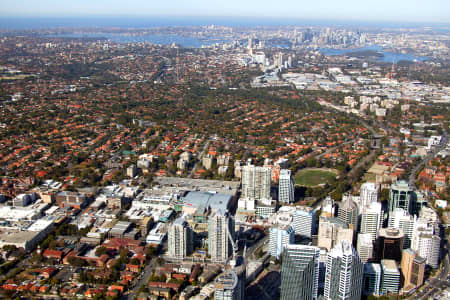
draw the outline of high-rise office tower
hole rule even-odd
[[[357,300],[361,299],[361,295],[363,276],[363,265],[356,250],[352,246],[351,241],[344,240],[333,248],[327,255],[324,294],[324,298],[331,300]]]
[[[358,228],[358,224],[359,210],[357,204],[349,197],[348,196],[344,202],[343,202],[339,208],[338,213],[338,218],[349,226],[349,228],[354,230],[356,232]]]
[[[282,52],[280,52],[278,53],[277,62],[277,67],[282,67],[283,65],[283,56]]]
[[[403,248],[404,234],[401,229],[389,228],[381,228],[379,231],[379,235],[376,244],[376,252],[378,255],[378,259],[383,259],[399,261],[401,260],[401,253]]]
[[[327,249],[328,251],[332,249],[335,245],[340,243],[343,240],[353,241],[353,230],[348,228],[348,225],[337,218],[330,218],[321,216],[319,221],[318,240],[318,247]]]
[[[396,208],[401,208],[408,212],[409,214],[413,214],[413,212],[415,205],[414,201],[415,197],[414,193],[412,189],[406,181],[397,181],[391,185],[389,199],[388,204],[388,208],[389,212],[393,211]]]
[[[357,251],[360,257],[362,262],[365,263],[372,259],[373,255],[373,244],[372,235],[369,233],[363,234],[359,233],[358,235],[357,242]]]
[[[299,299],[306,300],[316,300],[318,296],[319,265],[320,253],[320,248],[312,246],[290,244],[285,247],[282,256],[281,287],[281,299],[286,300],[295,300]]]
[[[413,237],[414,231],[415,226],[417,222],[417,217],[409,215],[408,212],[401,208],[397,208],[393,210],[395,211],[390,212],[389,217],[388,228],[395,228],[400,229],[404,232],[405,236],[403,245],[403,249],[407,249],[411,247],[411,242]]]
[[[378,202],[378,187],[376,183],[368,182],[361,184],[360,194],[360,198],[361,208],[365,207],[369,205],[374,202]]]
[[[377,296],[380,292],[382,273],[381,265],[377,263],[366,263],[364,265],[363,288],[363,294],[368,295],[373,295]]]
[[[381,262],[382,273],[381,294],[383,295],[389,293],[398,294],[400,282],[400,273],[396,261],[388,259],[382,259]]]
[[[233,246],[231,240],[234,239],[234,223],[232,219],[223,210],[219,209],[216,214],[210,217],[208,221],[208,252],[211,256],[211,260],[214,262],[223,262],[227,260],[231,255],[233,250],[232,248]]]
[[[187,222],[182,218],[177,218],[169,228],[168,235],[168,255],[173,258],[182,259],[191,254],[193,250],[193,232]]]
[[[291,171],[286,169],[282,169],[281,171],[280,169],[279,182],[279,195],[278,199],[280,203],[293,203],[294,201],[294,182],[291,175]]]
[[[402,252],[401,268],[401,272],[403,276],[404,280],[403,286],[405,291],[408,291],[417,287],[421,286],[423,283],[426,261],[426,259],[419,256],[417,254],[413,249],[407,249]]]
[[[362,209],[361,216],[360,233],[370,233],[372,236],[372,240],[375,241],[377,237],[378,231],[381,226],[382,220],[382,216],[381,203],[377,202],[372,202],[367,206]]]
[[[316,214],[315,210],[309,207],[298,206],[293,215],[292,224],[296,235],[305,236],[303,237],[311,238],[314,233],[315,235],[316,221]]]
[[[242,290],[242,286],[241,282],[242,278],[239,278],[234,270],[228,270],[221,274],[215,279],[214,284],[214,299],[221,300],[244,300]]]
[[[289,244],[293,244],[295,240],[295,233],[293,228],[289,225],[274,225],[270,230],[270,255],[278,259],[282,253],[284,247]]]

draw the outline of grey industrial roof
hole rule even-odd
[[[230,203],[232,199],[231,195],[217,193],[201,192],[193,191],[194,192],[189,192],[186,196],[182,198],[184,205],[188,205],[196,208],[201,211],[205,211],[209,206],[213,210],[217,210],[222,209],[223,211],[227,211]]]

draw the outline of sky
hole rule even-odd
[[[417,22],[450,23],[450,0],[269,0],[163,0],[46,0],[0,0],[0,17],[74,17],[111,16],[184,16],[259,17],[271,17],[278,18],[283,17],[303,19],[339,20],[380,21],[399,22]]]

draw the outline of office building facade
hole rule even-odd
[[[378,259],[382,259],[393,260],[400,262],[402,253],[403,247],[404,234],[402,230],[393,228],[382,228],[379,230],[379,234],[376,245],[376,252],[378,255]]]
[[[419,256],[417,254],[413,249],[407,249],[402,252],[401,268],[401,272],[403,276],[403,287],[405,291],[409,291],[413,289],[422,285],[423,283],[424,275],[425,271],[426,259]]]
[[[389,199],[388,204],[388,208],[389,212],[393,211],[397,208],[401,208],[408,212],[408,213],[412,215],[414,210],[415,205],[414,200],[414,192],[413,190],[406,181],[397,181],[391,185]]]
[[[353,241],[353,230],[348,228],[348,225],[337,218],[330,218],[321,216],[319,221],[318,240],[318,247],[326,249],[329,251],[337,244],[339,244],[343,240]]]
[[[281,299],[286,300],[295,300],[299,299],[310,300],[314,300],[318,299],[319,264],[320,254],[320,248],[312,246],[290,244],[284,248],[282,256],[281,287]]]
[[[360,300],[361,296],[363,276],[363,264],[357,252],[352,246],[351,241],[344,240],[333,248],[327,255],[327,256],[324,291],[324,298],[331,300],[339,299],[342,300]]]
[[[396,261],[388,259],[384,259],[380,262],[381,264],[382,272],[381,295],[385,295],[390,293],[394,294],[398,294],[400,283],[400,273]]]
[[[411,247],[411,244],[414,232],[415,226],[417,222],[417,216],[411,216],[408,212],[401,208],[397,208],[389,214],[389,218],[388,227],[391,228],[395,228],[400,229],[404,232],[405,236],[404,238],[403,249],[407,249]]]
[[[380,292],[382,273],[381,265],[378,263],[368,263],[364,264],[363,287],[362,292],[363,290],[363,294],[368,295],[373,295],[377,296],[381,293]]]

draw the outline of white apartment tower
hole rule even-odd
[[[371,202],[369,206],[362,208],[361,219],[360,233],[370,233],[372,236],[372,241],[376,241],[378,230],[381,226],[382,218],[382,210],[381,203],[377,202]]]
[[[192,253],[193,249],[193,232],[187,222],[182,218],[177,218],[169,228],[168,235],[168,253],[169,257],[173,258],[182,259],[186,257]]]
[[[373,256],[373,247],[372,234],[368,233],[360,233],[358,234],[357,243],[357,251],[363,263],[367,263]]]
[[[242,193],[241,198],[247,198],[257,200],[266,199],[270,199],[271,173],[271,169],[268,167],[263,167],[251,165],[247,165],[242,168]]]
[[[388,227],[393,228],[402,229],[405,235],[405,237],[403,245],[403,249],[407,249],[411,247],[411,243],[412,241],[415,228],[417,221],[417,216],[410,216],[408,212],[401,208],[397,208],[389,214],[389,218]]]
[[[241,176],[242,174],[242,193],[240,198],[238,202],[238,211],[243,212],[247,212],[254,213],[256,208],[256,202],[260,201],[263,203],[271,203],[270,191],[271,183],[271,169],[268,167],[263,167],[251,165],[247,165],[242,167]]]
[[[284,247],[289,244],[293,244],[295,240],[295,236],[294,229],[289,225],[274,225],[270,230],[270,255],[278,259],[282,253]]]
[[[316,213],[314,209],[308,207],[298,206],[293,215],[292,224],[296,235],[300,235],[309,238],[311,238],[314,233],[315,235],[316,219]]]
[[[333,248],[327,255],[325,279],[324,292],[324,298],[331,300],[339,299],[340,300],[360,300],[361,296],[363,276],[363,264],[357,252],[352,246],[351,241],[344,240]]]
[[[379,201],[378,200],[378,187],[376,183],[368,182],[361,184],[360,195],[360,200],[361,206],[362,208],[367,206],[371,203]]]
[[[231,239],[234,239],[234,223],[232,219],[223,210],[219,209],[216,214],[210,217],[208,221],[208,252],[211,256],[211,260],[214,262],[223,262],[227,260],[231,255],[233,250],[232,245]]]
[[[415,232],[413,238],[412,245],[412,249],[417,252],[418,255],[426,259],[426,264],[434,268],[438,268],[439,266],[440,246],[441,240],[439,236],[431,233],[425,228],[418,228]]]
[[[294,182],[291,175],[291,171],[286,169],[282,169],[281,171],[280,169],[279,182],[279,189],[278,193],[279,195],[278,199],[280,203],[293,203],[294,201]]]

